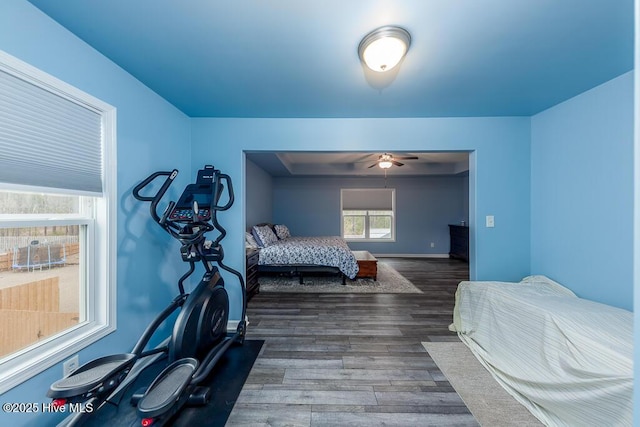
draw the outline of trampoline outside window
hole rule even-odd
[[[7,226],[0,228],[0,331],[0,359],[49,339],[66,330],[86,321],[86,282],[87,268],[86,249],[89,243],[87,230],[93,221],[90,197],[66,196],[20,192],[0,191],[0,214],[4,220],[3,225],[18,223],[22,226]],[[47,219],[42,221],[46,213]]]

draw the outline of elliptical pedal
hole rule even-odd
[[[191,358],[183,358],[172,363],[164,369],[152,383],[138,403],[137,408],[138,415],[144,418],[156,418],[165,415],[170,416],[180,408],[181,404],[176,404],[181,397],[185,402],[189,396],[184,391],[191,381],[192,377],[198,366],[198,360]]]
[[[47,393],[47,396],[54,399],[63,398],[77,397],[89,392],[102,392],[107,391],[117,386],[119,377],[133,366],[137,358],[136,354],[126,353],[125,354],[113,355],[100,358],[85,364],[68,376],[53,383]]]

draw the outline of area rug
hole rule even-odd
[[[378,268],[377,281],[370,278],[361,278],[354,280],[346,279],[346,285],[342,285],[342,281],[340,277],[335,276],[304,276],[304,283],[300,285],[298,277],[278,276],[259,276],[260,292],[295,292],[318,293],[422,293],[422,291],[415,287],[410,281],[405,278],[392,267],[386,263],[378,262]]]
[[[463,342],[456,341],[454,342],[422,342],[423,345],[442,373],[460,396],[470,411],[481,426],[492,427],[512,426],[527,427],[538,427],[544,425],[503,389],[493,378],[489,372],[479,362]]]

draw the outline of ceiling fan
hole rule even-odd
[[[393,165],[397,166],[401,166],[405,165],[397,160],[416,160],[420,158],[413,156],[400,156],[396,157],[389,153],[385,153],[381,154],[376,162],[367,168],[372,168],[376,166],[376,165],[383,169],[388,169]]]

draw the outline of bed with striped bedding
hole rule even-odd
[[[633,316],[631,312],[580,298],[568,289],[544,276],[530,276],[518,283],[496,282],[461,282],[456,292],[453,324],[449,328],[457,332],[460,338],[501,385],[543,423],[550,426],[632,426],[633,356]]]

